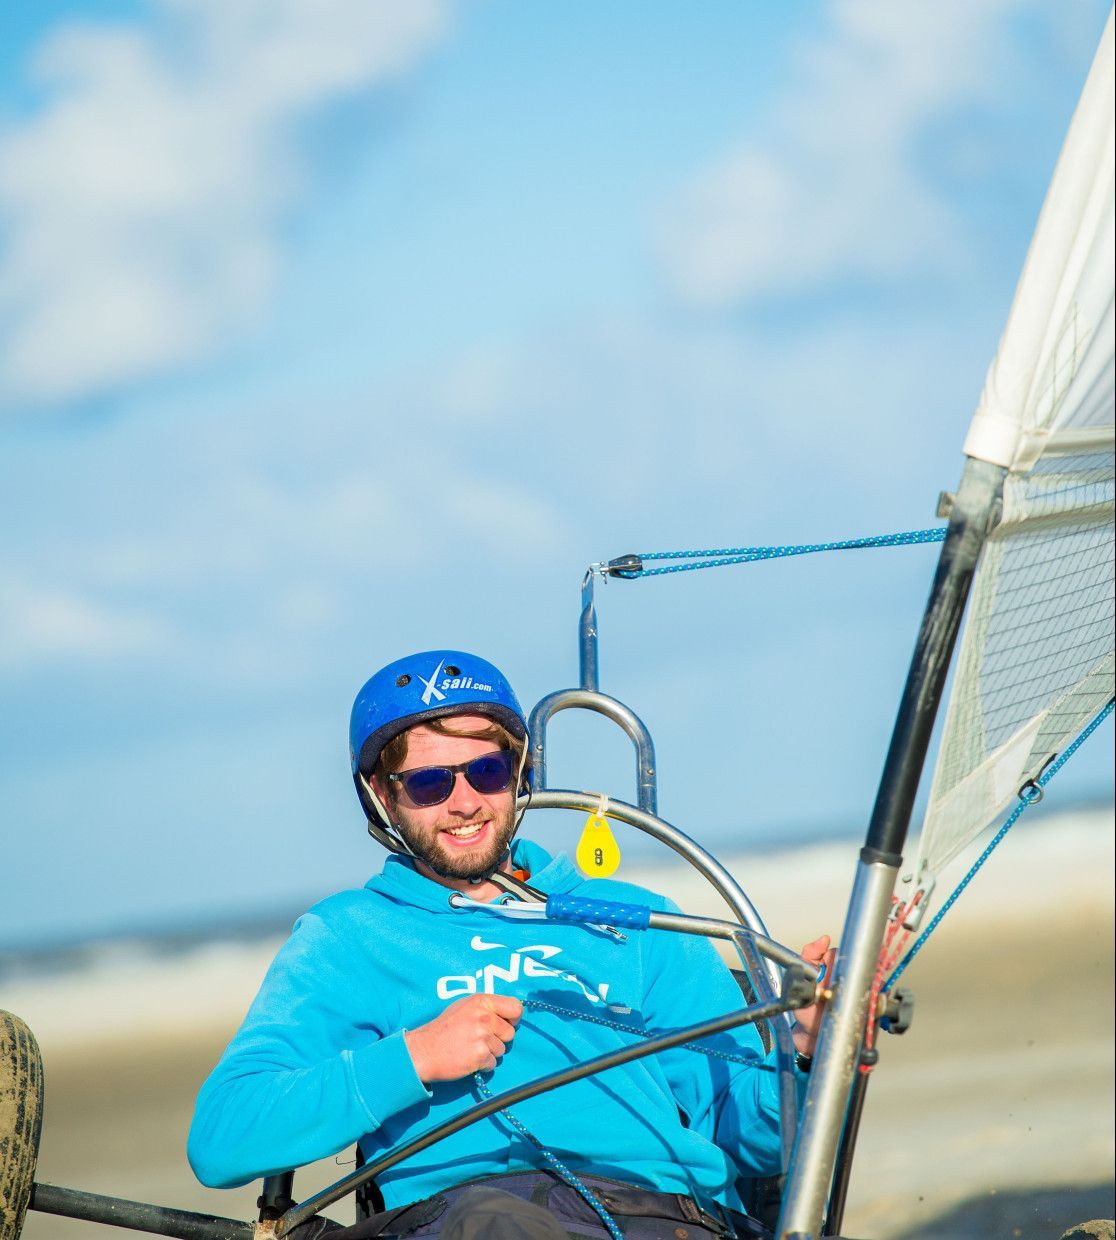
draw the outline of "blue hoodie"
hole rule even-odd
[[[473,1077],[425,1086],[416,1073],[402,1033],[434,1019],[450,1002],[474,993],[498,993],[547,1003],[562,1013],[526,1007],[513,1042],[486,1082],[494,1094],[632,1042],[634,1034],[668,1030],[737,1009],[742,1001],[738,987],[708,939],[663,931],[631,931],[624,942],[600,930],[549,921],[502,918],[482,909],[451,909],[451,891],[419,874],[410,861],[393,855],[363,889],[334,894],[302,917],[271,966],[243,1024],[200,1092],[187,1146],[197,1178],[210,1187],[232,1187],[331,1155],[358,1141],[368,1161],[463,1111],[479,1099]],[[517,1104],[513,1112],[546,1147],[573,1169],[738,1208],[737,1177],[775,1174],[779,1169],[778,1079],[754,1029],[746,1027],[709,1043],[752,1060],[744,1065],[681,1048],[641,1059]],[[464,1180],[541,1166],[540,1153],[497,1113],[405,1160],[377,1181],[388,1207],[417,1200]],[[518,840],[513,857],[537,888],[676,910],[669,900],[628,883],[581,879],[564,855],[552,860],[539,846]],[[627,1027],[621,1031],[577,1017],[603,1018]]]

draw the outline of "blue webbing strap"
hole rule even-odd
[[[653,568],[633,567],[629,569],[618,569],[614,575],[633,579],[779,558],[828,551],[939,543],[945,540],[946,527],[935,528],[812,544],[670,551],[644,553],[638,557],[640,562],[671,560],[690,561]]]
[[[1114,701],[1110,700],[1106,705],[1078,736],[1036,780],[1027,784],[1021,789],[1019,802],[987,847],[981,854],[898,965],[882,988],[882,993],[887,993],[902,974],[979,870],[1029,805],[1041,799],[1043,789],[1081,745],[1113,711]]]

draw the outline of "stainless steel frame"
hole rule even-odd
[[[596,692],[599,688],[598,640],[597,615],[594,600],[594,582],[596,566],[591,566],[586,572],[582,582],[581,593],[582,607],[579,622],[579,683],[581,688]]]
[[[868,1000],[915,798],[961,620],[983,543],[999,514],[1005,470],[970,458],[965,466],[901,700],[866,839],[857,868],[832,985],[834,996],[824,1015],[805,1104],[776,1234],[779,1240],[815,1240],[821,1233],[866,1018]]]
[[[535,790],[546,789],[546,732],[549,721],[557,712],[572,708],[586,709],[603,715],[619,725],[632,741],[636,749],[638,801],[639,808],[649,814],[657,815],[657,782],[654,747],[649,731],[636,714],[620,701],[594,689],[577,688],[557,691],[542,698],[532,710],[528,722],[532,758],[531,785]]]
[[[767,939],[771,937],[755,906],[727,869],[708,852],[678,828],[649,812],[626,803],[609,799],[605,808],[606,816],[634,827],[659,840],[683,858],[706,878],[745,927]],[[568,790],[539,789],[518,802],[519,808],[552,809],[568,809],[595,812],[600,804],[600,797],[593,793]],[[781,981],[777,965],[770,963],[766,968],[773,992],[778,993]]]
[[[664,843],[702,874],[728,905],[739,921],[750,933],[731,936],[759,1001],[770,1002],[781,992],[783,979],[778,965],[770,954],[762,954],[752,934],[768,943],[772,942],[764,922],[750,899],[726,868],[713,856],[683,832],[653,813],[626,803],[606,800],[605,816],[634,827]],[[785,1011],[770,1018],[769,1023],[776,1048],[780,1083],[780,1115],[784,1166],[788,1165],[797,1130],[797,1111],[792,1065],[794,1050],[791,1035],[792,1015]],[[599,811],[601,798],[595,794],[570,790],[549,790],[544,787],[521,799],[519,808],[583,810],[588,813]],[[570,690],[550,697],[558,698],[583,692]],[[544,698],[532,714],[532,720],[550,698]]]

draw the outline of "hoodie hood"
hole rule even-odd
[[[449,896],[459,893],[425,876],[418,871],[412,858],[393,853],[386,859],[383,870],[365,884],[365,889],[399,904],[420,907],[429,912],[460,915],[468,910],[454,909],[449,903]],[[512,862],[515,868],[526,870],[530,875],[530,885],[547,894],[570,892],[587,881],[581,877],[565,853],[553,857],[542,847],[528,840],[517,839],[512,842]],[[502,902],[516,897],[506,896],[496,902]]]

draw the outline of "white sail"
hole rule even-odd
[[[965,443],[965,455],[1006,468],[1002,518],[989,537],[975,578],[916,867],[921,883],[934,875],[999,816],[1114,694],[1113,517],[1114,328],[1113,18],[1111,13],[1049,188],[1004,332]]]

